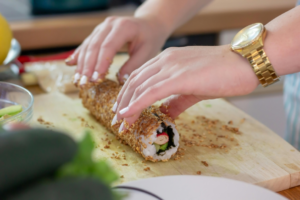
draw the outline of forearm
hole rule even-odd
[[[139,7],[135,13],[135,17],[139,17],[151,19],[161,24],[166,30],[167,34],[171,34],[174,30],[183,24],[193,16],[203,7],[208,4],[212,0],[148,0],[140,7]]]
[[[277,74],[280,76],[293,73],[300,72],[300,6],[297,7],[289,11],[269,22],[266,26],[267,31],[267,35],[265,40],[264,47],[265,51],[271,62]]]

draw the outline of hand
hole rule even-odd
[[[80,85],[86,84],[88,80],[95,81],[104,78],[113,59],[118,50],[120,50],[127,42],[129,45],[129,52],[130,58],[123,66],[120,70],[118,77],[121,84],[124,80],[124,78],[128,78],[129,74],[150,59],[159,53],[166,39],[169,35],[162,25],[157,21],[144,18],[124,17],[108,17],[104,22],[97,26],[94,30],[75,51],[65,62],[69,65],[77,65],[76,74],[74,78],[76,83],[80,78]]]
[[[197,47],[169,48],[154,58],[150,60],[141,67],[132,73],[120,92],[117,99],[117,120],[124,119],[131,125],[139,116],[142,110],[159,100],[171,96],[161,107],[162,112],[167,112],[170,116],[174,118],[189,107],[202,100],[229,96],[244,95],[251,92],[257,87],[259,83],[249,63],[239,55],[231,51],[229,45],[224,46],[212,47]]]

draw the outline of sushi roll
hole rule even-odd
[[[112,110],[112,108],[115,102],[119,92],[122,86],[113,81],[107,79],[99,83],[90,83],[80,88],[80,97],[84,106],[87,108],[96,119],[119,139],[127,144],[135,151],[140,154],[146,159],[154,162],[161,161],[167,161],[176,153],[179,146],[179,133],[177,132],[175,123],[173,119],[160,111],[159,107],[155,106],[151,106],[146,109],[144,109],[137,121],[129,127],[125,122],[126,129],[119,134],[119,128],[122,122],[123,121],[119,121],[112,126],[111,123],[115,114]]]

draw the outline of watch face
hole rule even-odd
[[[232,48],[233,50],[238,49],[245,47],[249,45],[254,41],[262,34],[264,28],[262,23],[256,23],[246,27],[237,33],[237,34],[233,39],[231,43]]]

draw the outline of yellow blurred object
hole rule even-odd
[[[8,23],[4,17],[0,14],[0,63],[1,65],[4,61],[10,49],[12,37],[12,33],[10,29],[10,27]]]

